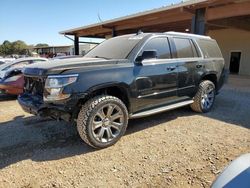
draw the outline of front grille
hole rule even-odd
[[[45,83],[45,78],[39,77],[24,77],[25,82],[24,87],[24,92],[27,93],[34,95],[43,96],[44,89]]]

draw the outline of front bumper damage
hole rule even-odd
[[[55,103],[57,104],[51,103],[44,103],[44,102],[41,96],[35,96],[31,94],[29,94],[25,93],[18,96],[18,101],[23,110],[28,113],[41,116],[42,117],[50,117],[54,119],[68,121],[68,122],[75,118],[73,118],[78,109],[78,100],[74,99],[69,99],[66,101],[62,101]]]

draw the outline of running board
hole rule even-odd
[[[161,107],[154,109],[148,110],[146,111],[133,114],[132,114],[128,117],[131,119],[139,118],[155,114],[166,111],[174,109],[188,105],[192,104],[195,101],[191,100],[187,100],[189,101],[185,101],[169,105]]]

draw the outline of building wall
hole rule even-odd
[[[250,75],[250,32],[236,29],[223,29],[219,30],[212,30],[207,33],[207,35],[211,36],[212,38],[216,39],[220,47],[226,63],[226,67],[229,68],[230,62],[230,55],[232,51],[240,51],[241,53],[241,58],[239,72],[240,75]]]
[[[66,47],[58,47],[54,48],[54,53],[63,53],[70,54],[70,47],[68,46]]]
[[[70,54],[70,46],[55,47],[51,46],[52,47],[47,48],[49,47],[42,48],[44,47],[38,48],[36,49],[37,53],[41,54],[40,55],[44,54],[48,54],[50,53],[55,54],[60,53],[64,53],[68,55]]]
[[[79,53],[80,55],[84,55],[90,50],[96,46],[96,44],[80,44],[79,47]],[[74,55],[74,48],[73,44],[70,48],[70,54],[73,55]]]

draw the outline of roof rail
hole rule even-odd
[[[165,34],[174,35],[179,36],[183,36],[194,37],[198,38],[211,39],[211,37],[209,36],[200,35],[187,33],[177,32],[171,31],[167,31],[169,32],[165,32]]]

